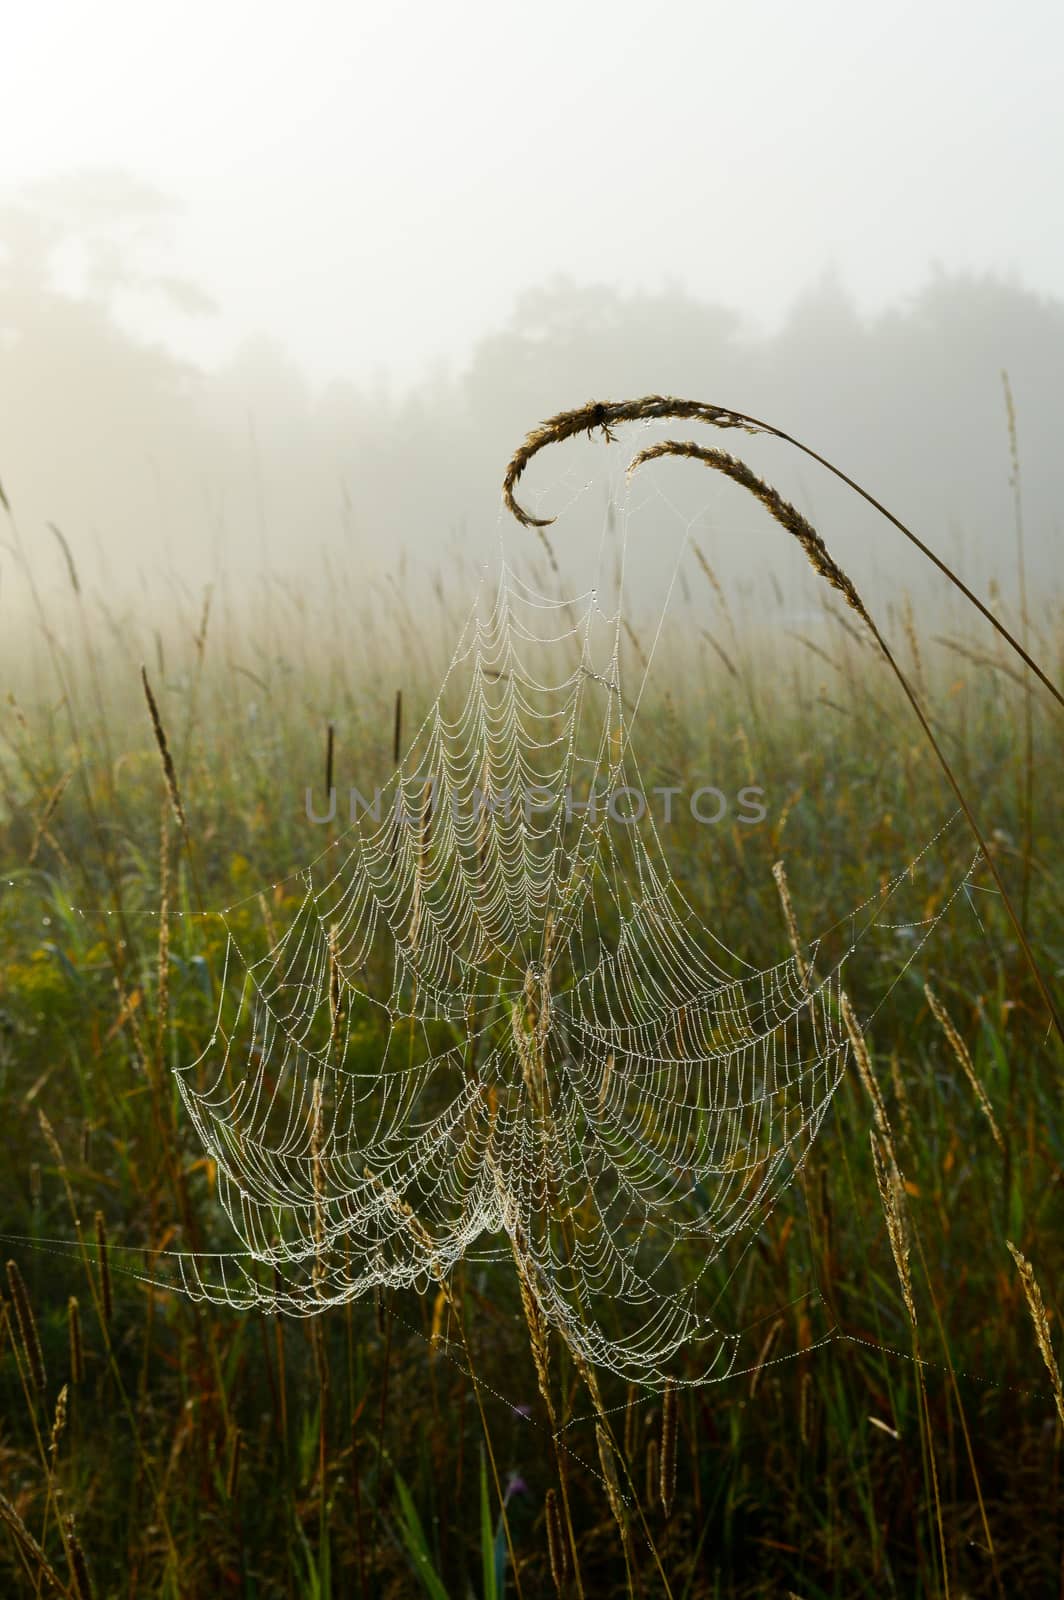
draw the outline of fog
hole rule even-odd
[[[87,581],[131,589],[166,571],[193,585],[267,569],[309,574],[340,554],[368,573],[481,562],[498,536],[501,471],[529,426],[585,399],[668,392],[747,410],[791,432],[855,476],[980,586],[1014,581],[1016,512],[1003,371],[1013,392],[1029,570],[1043,590],[1058,579],[1064,463],[1056,438],[1064,360],[1064,237],[1049,225],[1064,118],[1049,85],[1061,24],[1047,5],[1020,8],[1003,34],[998,8],[943,5],[865,14],[822,2],[722,17],[703,6],[540,8],[529,17],[502,7],[305,8],[297,38],[281,9],[43,5],[17,22],[0,169],[0,479],[44,588],[67,580],[58,526]],[[689,464],[658,464],[633,502],[620,475],[640,439],[573,443],[534,464],[527,492],[560,519],[554,534],[562,563],[578,564],[613,505],[632,518],[633,571],[661,586],[685,526],[737,580],[763,567],[772,537],[736,493]],[[841,561],[865,582],[916,581],[894,535],[806,460],[746,439],[742,452],[815,519]],[[0,614],[21,605],[19,566],[7,539],[0,553]]]

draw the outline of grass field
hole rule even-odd
[[[835,930],[936,839],[899,891],[897,924],[941,917],[926,945],[910,927],[876,928],[852,955],[845,983],[866,1030],[874,1098],[852,1060],[808,1160],[754,1238],[712,1266],[723,1324],[740,1336],[737,1370],[718,1384],[656,1392],[600,1374],[597,1398],[560,1338],[549,1339],[549,1388],[563,1450],[579,1574],[559,1554],[558,1465],[512,1261],[470,1259],[425,1293],[381,1293],[305,1320],[215,1309],[143,1280],[154,1254],[195,1238],[228,1249],[214,1171],[186,1117],[170,1070],[200,1053],[212,1024],[223,929],[200,911],[242,902],[236,926],[259,949],[294,908],[284,880],[321,846],[303,810],[306,785],[323,786],[327,723],[335,728],[335,781],[366,789],[391,771],[397,689],[411,729],[432,700],[453,640],[457,605],[444,590],[414,617],[399,590],[368,599],[353,574],[312,592],[263,580],[243,598],[172,593],[166,608],[91,596],[71,556],[70,583],[3,645],[14,689],[2,708],[0,874],[0,1215],[9,1259],[0,1360],[0,1591],[18,1596],[435,1596],[570,1595],[793,1596],[1064,1596],[1064,1430],[1045,1353],[1061,1361],[1064,1205],[1060,1043],[985,866],[952,901],[976,850],[955,803],[898,687],[835,595],[806,635],[736,613],[693,559],[687,572],[702,627],[675,630],[640,711],[639,758],[647,782],[764,786],[768,815],[760,827],[676,828],[664,841],[676,883],[729,944],[758,965],[785,960],[791,948],[771,866],[783,858],[801,938]],[[937,642],[900,613],[882,621],[975,810],[1050,986],[1064,969],[1064,905],[1058,824],[1064,760],[1057,709],[984,627]],[[1040,599],[1025,622],[1033,655],[1057,682],[1064,660],[1060,604]],[[146,664],[189,827],[177,825],[140,681]],[[1008,1240],[1029,1264],[1045,1302],[1038,1318]],[[644,644],[630,636],[624,660],[637,672]],[[928,983],[956,1032],[931,1012]]]

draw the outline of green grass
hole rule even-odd
[[[0,1095],[4,1125],[0,1217],[36,1313],[48,1379],[44,1394],[24,1393],[10,1317],[0,1353],[0,1486],[64,1584],[73,1584],[57,1512],[73,1513],[98,1596],[494,1596],[517,1593],[490,1457],[497,1466],[523,1596],[552,1594],[543,1507],[558,1474],[510,1262],[465,1262],[452,1281],[468,1346],[436,1290],[359,1302],[308,1324],[210,1309],[126,1273],[196,1233],[207,1250],[232,1243],[169,1069],[199,1053],[212,1025],[223,928],[197,911],[242,902],[229,920],[260,951],[294,906],[283,880],[321,846],[302,812],[305,784],[321,787],[327,722],[336,724],[337,783],[370,787],[389,773],[396,688],[413,728],[437,686],[451,637],[443,605],[414,627],[338,580],[326,599],[262,594],[245,613],[221,593],[205,631],[198,601],[176,600],[159,628],[141,612],[116,631],[83,592],[47,603],[42,634],[8,642],[16,700],[3,708],[0,928]],[[1064,1594],[1064,1439],[1006,1238],[1027,1254],[1043,1287],[1059,1361],[1064,1252],[1060,1051],[1015,938],[983,875],[948,908],[926,948],[882,931],[861,942],[847,971],[893,1125],[913,1233],[911,1258],[922,1368],[918,1367],[871,1164],[869,1100],[855,1074],[846,1075],[808,1163],[752,1243],[710,1269],[722,1324],[742,1336],[740,1373],[679,1395],[678,1499],[667,1521],[645,1479],[662,1400],[602,1377],[603,1399],[629,1475],[630,1572],[599,1473],[592,1403],[560,1341],[550,1351],[581,1571],[587,1596],[663,1593],[657,1560],[675,1597]],[[644,783],[764,785],[769,814],[762,828],[674,828],[664,839],[677,883],[730,945],[759,966],[789,953],[770,866],[782,856],[803,935],[826,932],[825,961],[848,941],[848,915],[935,836],[955,806],[897,690],[842,623],[828,616],[810,643],[771,635],[772,615],[718,630],[737,659],[735,676],[693,628],[668,638],[636,731]],[[1064,968],[1064,910],[1056,820],[1064,776],[1059,720],[1035,697],[1035,800],[1023,785],[1023,688],[979,638],[989,664],[922,642],[930,714],[1017,896],[1026,877],[1028,935],[1052,984]],[[901,920],[938,915],[975,853],[956,823],[900,892]],[[148,662],[190,822],[195,875],[171,818],[137,673]],[[1003,1135],[1001,1150],[923,997],[930,978],[965,1039]],[[86,1361],[52,1465],[48,1447],[58,1390],[69,1380],[68,1296],[80,1300]],[[159,1012],[160,827],[166,826],[172,883],[168,1004]],[[0,1534],[0,1591],[46,1594],[25,1544]],[[114,1317],[102,1318],[91,1223],[97,1209],[105,1214],[113,1273]],[[1064,633],[1047,612],[1036,653],[1058,676]],[[43,1107],[64,1152],[65,1181],[37,1121]],[[88,1244],[78,1252],[65,1180]]]

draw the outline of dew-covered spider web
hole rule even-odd
[[[630,502],[625,510],[613,581],[604,589],[566,584],[557,570],[532,580],[501,551],[497,568],[482,578],[433,702],[384,787],[337,790],[335,813],[311,863],[285,878],[261,943],[237,907],[202,913],[225,924],[224,954],[215,964],[217,1014],[202,1052],[174,1069],[182,1100],[216,1181],[219,1232],[189,1248],[152,1250],[147,1280],[220,1305],[307,1317],[377,1291],[433,1289],[462,1261],[514,1263],[540,1314],[582,1361],[646,1387],[721,1379],[738,1367],[741,1335],[722,1320],[721,1291],[811,1151],[846,1068],[850,1044],[841,1014],[843,967],[871,931],[886,936],[873,958],[887,995],[968,884],[975,867],[918,881],[914,870],[955,819],[843,920],[784,960],[761,967],[711,925],[697,867],[682,889],[670,866],[651,793],[641,772],[633,731],[659,635],[632,675],[624,566]],[[921,909],[906,922],[898,904],[909,884]],[[842,949],[829,958],[825,940],[843,928]],[[686,551],[693,520],[677,514]]]
[[[355,795],[355,822],[301,874],[299,909],[268,953],[252,959],[229,933],[216,1029],[204,1054],[178,1073],[182,1098],[218,1174],[218,1194],[244,1249],[228,1258],[179,1257],[187,1289],[229,1303],[310,1315],[376,1288],[429,1287],[472,1249],[514,1255],[548,1319],[589,1363],[653,1384],[682,1346],[688,1374],[721,1371],[732,1347],[712,1319],[705,1274],[729,1242],[755,1232],[810,1150],[843,1070],[847,1042],[838,1017],[839,971],[820,978],[793,958],[759,971],[732,952],[699,916],[670,875],[652,815],[637,817],[643,792],[632,752],[621,678],[621,613],[606,614],[594,589],[561,602],[536,592],[506,565],[473,610],[439,694],[390,783],[372,796]]]
[[[896,982],[973,872],[936,891],[934,915],[889,923],[880,914],[916,865],[909,863],[853,914],[843,954],[819,967],[820,941],[765,968],[752,963],[700,914],[697,881],[684,892],[671,871],[631,734],[650,666],[624,682],[623,535],[614,589],[566,587],[559,572],[533,582],[505,557],[483,578],[434,701],[383,789],[339,791],[328,841],[310,864],[285,880],[284,927],[263,954],[227,913],[216,1022],[203,1052],[176,1071],[183,1103],[216,1173],[218,1196],[240,1244],[217,1252],[164,1251],[188,1294],[220,1304],[307,1316],[375,1291],[433,1288],[461,1261],[513,1260],[539,1311],[583,1361],[652,1388],[671,1378],[695,1384],[733,1371],[740,1336],[720,1323],[721,1256],[748,1249],[815,1144],[851,1049],[841,1014],[843,964],[873,927],[910,942],[875,957]]]

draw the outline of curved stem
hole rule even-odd
[[[609,441],[613,439],[612,426],[624,421],[666,419],[698,420],[717,427],[771,436],[787,443],[821,465],[873,507],[942,572],[1008,644],[1063,708],[1064,695],[1041,669],[1025,648],[944,560],[875,497],[835,464],[784,430],[751,415],[711,404],[652,394],[631,402],[590,402],[581,408],[560,413],[530,432],[509,463],[504,480],[504,496],[508,509],[525,526],[543,528],[555,519],[534,519],[514,500],[513,489],[533,456],[547,445],[599,427]]]
[[[1059,1037],[1064,1044],[1064,1022],[1048,984],[1036,960],[1018,914],[977,821],[916,694],[906,678],[851,580],[834,560],[819,534],[802,514],[744,462],[722,450],[683,441],[661,441],[639,452],[628,467],[630,474],[648,461],[668,455],[685,456],[722,472],[750,492],[801,545],[816,572],[837,590],[864,622],[902,688],[959,803],[1000,894],[1027,963]],[[510,461],[504,481],[504,493],[510,510],[525,525],[541,526],[514,501],[513,488],[532,456],[549,443],[600,427],[610,440],[614,423],[640,418],[675,417],[703,420],[719,427],[768,432],[787,441],[822,462],[878,509],[940,567],[983,612],[1063,705],[1064,699],[1024,650],[938,558],[874,499],[826,460],[780,431],[744,414],[694,402],[651,396],[639,401],[613,405],[593,403],[577,411],[562,413],[531,432]]]

